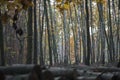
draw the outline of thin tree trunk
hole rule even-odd
[[[89,4],[90,2],[89,6],[90,4],[90,23],[89,23],[91,27],[91,45],[92,43],[91,48],[91,53],[92,51],[91,58],[91,64],[94,63],[95,63],[95,51],[94,53],[95,49],[95,45],[94,36],[93,28],[94,30],[93,21],[93,14],[92,10],[93,12],[92,5],[92,0],[90,0]]]
[[[43,65],[44,64],[43,53],[43,32],[44,20],[44,14],[43,12],[42,19],[42,23],[40,25],[39,23],[40,29],[40,64]],[[40,21],[38,22],[40,23]],[[46,31],[45,30],[45,32],[46,32]],[[45,37],[46,37],[46,36],[45,35]],[[46,42],[46,39],[45,40]]]
[[[88,4],[88,0],[85,0],[85,4],[86,14],[86,26],[87,30],[86,28],[87,32],[86,30],[87,34],[87,53],[86,60],[85,64],[88,65],[90,65],[90,61],[91,49],[91,42],[90,38],[89,25],[89,15]]]
[[[108,0],[108,24],[109,36],[109,47],[108,45],[109,49],[110,54],[109,52],[110,56],[110,59],[111,57],[110,62],[113,61],[114,61],[115,57],[114,48],[113,36],[112,31],[112,26],[111,15],[111,10],[110,12],[111,8],[110,4],[111,6],[110,2],[111,4],[110,0]]]
[[[52,49],[54,57],[54,62],[57,63],[58,59],[58,58],[57,55],[58,57],[57,53],[58,55],[57,50],[56,42],[55,35],[55,30],[53,22],[54,24],[53,20],[54,22],[53,17],[53,15],[51,5],[50,0],[48,0],[49,10],[50,16],[51,22],[50,20],[51,24],[51,32],[52,40],[52,44],[53,48],[52,46],[53,51]]]
[[[49,23],[48,13],[46,0],[44,0],[44,5],[45,15],[47,27],[48,37],[49,50],[49,57],[50,65],[52,65],[53,64],[52,55],[51,42],[51,36]]]
[[[38,61],[37,60],[38,56],[37,58],[37,51],[38,53],[37,48],[37,19],[36,12],[36,8],[37,4],[36,6],[36,0],[34,0],[34,52],[33,63],[36,64],[37,64]]]
[[[3,27],[1,19],[1,9],[0,11],[0,63],[1,61],[0,65],[5,66],[5,61],[4,50],[4,46],[3,33]]]
[[[85,15],[84,8],[85,8],[83,3],[81,6],[81,17],[82,21],[81,19],[81,24],[82,28],[81,26],[82,33],[81,31],[82,37],[82,48],[83,50],[81,54],[83,55],[83,63],[87,62],[86,61],[86,53],[87,55],[86,48],[87,50],[86,43],[86,39],[85,34],[86,28],[84,27],[85,23],[84,20],[85,22],[85,18],[83,17],[85,17],[84,13]]]
[[[32,64],[32,58],[33,46],[32,47],[33,39],[32,41],[33,37],[32,22],[33,24],[32,20],[33,22],[32,18],[33,14],[32,16],[32,8],[31,6],[28,10],[28,19],[27,32],[28,37],[27,40],[27,57],[26,55],[27,59],[26,63],[28,64]]]
[[[64,57],[64,63],[67,64],[68,64],[68,57],[67,48],[68,50],[67,45],[67,28],[66,23],[67,25],[66,16],[66,11],[64,9],[63,14],[63,23],[64,35],[64,42],[65,46],[65,50],[64,54],[65,52]]]
[[[101,51],[100,49],[101,54],[101,58],[102,64],[105,64],[105,36],[104,32],[105,28],[105,24],[104,21],[105,23],[103,16],[103,10],[102,3],[97,3],[98,7],[99,15],[100,29],[100,41],[101,41],[100,45],[102,45],[100,47]]]

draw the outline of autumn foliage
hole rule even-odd
[[[0,0],[0,6],[1,10],[4,9],[2,13],[1,18],[3,23],[6,23],[9,19],[13,20],[13,22],[17,20],[17,17],[19,13],[23,10],[27,10],[30,6],[33,6],[33,4],[32,0]],[[4,7],[5,7],[6,8],[4,8]]]

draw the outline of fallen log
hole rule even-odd
[[[79,78],[78,76],[76,80],[95,80],[96,78],[96,76],[88,77],[84,76],[80,76]]]
[[[91,70],[95,72],[105,72],[103,71],[110,72],[120,72],[120,68],[114,67],[106,67],[102,66],[98,67],[86,66],[81,66],[78,65],[70,67],[73,68],[81,70],[81,69],[85,71]]]
[[[32,69],[34,65],[21,65],[19,66],[10,66],[4,67],[0,67],[0,71],[2,71],[7,75],[14,75],[21,74],[25,74],[29,73]]]
[[[90,69],[95,72],[120,72],[120,68],[114,67],[95,67],[97,68],[94,67]]]
[[[64,68],[56,68],[58,67],[54,68],[53,67],[48,69],[48,70],[52,72],[53,75],[57,77],[57,76],[61,76],[67,74],[72,73],[73,69],[69,68],[68,69]]]
[[[113,78],[112,76],[112,80],[120,80],[120,72],[115,72]]]
[[[85,72],[81,70],[76,71],[78,70],[73,71],[75,70],[71,71],[70,69],[71,72],[66,72],[68,73],[64,72],[64,74],[61,70],[62,73],[57,72],[57,70],[54,71],[50,70],[52,71],[44,70],[43,70],[41,75],[43,76],[43,80],[46,80],[47,77],[47,80],[52,80],[51,78],[53,78],[52,76],[54,75],[54,79],[57,75],[58,78],[54,80],[72,80],[70,79],[75,80],[120,80],[120,76],[119,78],[120,74],[120,73],[113,73],[115,72],[111,73],[103,73],[91,72],[89,71]],[[27,75],[16,75],[11,79],[14,80],[19,80],[24,79],[25,80],[29,77],[28,75],[30,74],[25,74]],[[31,78],[33,76],[34,77],[33,73],[32,75],[30,75]],[[30,77],[30,80],[37,80],[35,79],[31,79]],[[57,74],[55,73],[59,73],[59,75]],[[11,80],[10,77],[9,80]],[[41,78],[40,80],[42,80]],[[48,78],[49,76],[49,79]]]
[[[88,72],[89,71],[93,73],[90,74],[94,74],[93,72],[100,72],[100,73],[103,72],[120,72],[120,68],[112,67],[90,67],[86,66],[86,67],[81,66],[83,67],[79,66],[74,66],[70,67],[63,67],[65,68],[61,67],[63,68],[59,67],[51,67],[47,69],[52,72],[52,74],[53,72],[55,76],[60,76],[62,74],[70,73],[75,69],[80,71],[77,72],[81,72],[78,74],[83,74],[84,72]],[[10,75],[25,74],[29,74],[27,73],[31,72],[32,68],[33,70],[34,65],[18,65],[16,66],[12,66],[4,67],[0,67],[1,72],[2,70],[6,75]],[[95,74],[96,75],[96,73]]]
[[[97,76],[95,80],[112,80],[112,79],[114,75],[113,73],[101,73],[101,74]]]
[[[13,80],[14,76],[10,75],[6,75],[5,80]]]
[[[17,75],[13,76],[9,75],[6,75],[6,79],[4,80],[28,80],[28,75],[30,74],[26,74],[22,75]]]

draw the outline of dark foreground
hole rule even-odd
[[[32,65],[17,65],[13,66],[5,67],[0,67],[0,80],[120,80],[120,68],[116,67],[102,67],[104,66],[98,67],[92,67],[84,65],[75,65],[59,66],[48,66]]]

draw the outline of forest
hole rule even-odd
[[[120,0],[0,0],[0,80],[120,80]]]

